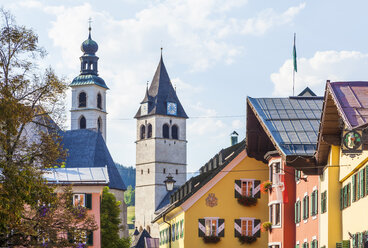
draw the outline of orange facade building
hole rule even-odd
[[[318,130],[321,113],[323,98],[316,95],[308,87],[296,97],[280,98],[247,98],[247,154],[269,165],[269,180],[271,184],[267,182],[263,183],[269,197],[269,223],[264,223],[264,226],[270,225],[268,248],[308,247],[318,248],[318,178],[316,168],[312,168],[313,156],[316,149]],[[267,189],[266,185],[270,185]]]

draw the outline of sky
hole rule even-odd
[[[69,82],[79,74],[81,50],[80,45],[88,37],[88,19],[92,17],[92,38],[99,44],[99,76],[103,78],[110,89],[107,94],[107,144],[114,161],[127,166],[135,166],[136,122],[133,118],[144,95],[147,81],[151,82],[160,58],[160,48],[163,47],[164,62],[172,82],[176,87],[178,96],[189,118],[187,122],[188,172],[195,172],[220,150],[230,145],[230,132],[237,131],[241,141],[245,136],[246,97],[286,97],[292,95],[292,60],[293,34],[297,35],[296,42],[298,70],[296,74],[295,94],[299,93],[308,85],[317,95],[323,95],[326,80],[337,81],[368,80],[368,37],[366,29],[368,2],[363,0],[357,1],[328,0],[320,1],[278,0],[171,0],[112,0],[108,1],[58,0],[49,1],[27,0],[0,0],[0,5],[14,14],[18,24],[32,28],[39,36],[39,44],[48,51],[48,56],[39,63],[41,67],[53,67],[57,73]],[[70,90],[65,101],[66,109],[70,109]],[[70,113],[67,112],[66,128],[70,128]]]

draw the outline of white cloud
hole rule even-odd
[[[364,54],[356,51],[317,51],[312,58],[302,58],[298,59],[298,71],[296,75],[295,93],[297,94],[307,86],[309,86],[315,93],[322,94],[325,87],[326,80],[337,81],[343,81],[366,80],[368,77],[368,71],[365,69],[368,68],[368,54]],[[293,64],[292,60],[288,60],[280,67],[279,72],[271,74],[270,78],[274,85],[273,95],[278,96],[285,96],[292,95],[292,76]]]

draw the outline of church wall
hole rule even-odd
[[[119,233],[120,237],[127,237],[129,236],[129,232],[127,222],[127,207],[124,201],[124,191],[122,190],[110,189],[110,192],[114,194],[116,198],[116,200],[121,202],[120,206],[119,207],[121,212],[120,213],[121,224],[123,227],[123,231],[122,229]]]

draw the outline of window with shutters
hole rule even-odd
[[[241,219],[241,224],[242,236],[253,236],[253,219],[243,219],[242,221]]]
[[[366,194],[366,170],[364,167],[360,172],[360,184],[361,188],[360,191],[360,197],[363,198]]]
[[[309,216],[309,196],[307,195],[305,195],[303,199],[303,220],[307,220]]]
[[[354,203],[357,199],[357,174],[354,174],[352,177],[352,200]]]
[[[300,181],[301,175],[301,171],[299,170],[295,170],[295,181],[298,182]]]
[[[340,200],[341,204],[341,209],[344,209],[350,206],[351,204],[351,183],[346,184],[341,190]]]
[[[253,193],[253,188],[254,180],[242,180],[242,196],[245,196],[250,197],[254,195],[252,195]]]
[[[311,248],[318,248],[318,242],[315,238],[314,240],[312,240],[311,244]]]
[[[217,236],[217,219],[205,219],[205,235],[208,236]]]
[[[308,242],[304,242],[303,244],[303,248],[309,248],[309,246]]]
[[[85,194],[74,194],[73,197],[73,205],[76,206],[80,206],[85,207]]]
[[[321,213],[323,213],[327,212],[327,191],[325,191],[321,193]]]
[[[183,228],[184,222],[184,220],[181,220],[180,223],[180,238],[183,238],[184,230],[184,226]]]

